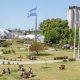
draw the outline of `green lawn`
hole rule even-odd
[[[40,79],[41,80],[80,80],[80,61],[73,61],[71,62],[66,62],[49,64],[40,64],[28,65],[24,65],[24,67],[26,70],[27,71],[28,71],[28,67],[31,66],[33,70],[34,77],[33,77],[29,79],[27,79],[28,80],[32,80],[30,79],[36,80]],[[6,69],[9,67],[10,68],[12,73],[9,75],[7,74],[0,76],[0,80],[26,80],[26,79],[18,79],[21,77],[19,77],[21,72],[17,70],[18,65],[0,65],[0,73],[4,67]],[[65,66],[65,70],[60,70],[59,67],[61,64],[65,64],[66,68]],[[48,66],[47,67],[47,68],[44,67]]]
[[[54,59],[54,57],[58,57],[62,56],[60,57],[67,56],[70,58],[74,57],[73,56],[73,51],[71,50],[64,50],[58,49],[60,50],[55,51],[57,50],[47,51],[38,52],[40,53],[37,55],[33,53],[35,52],[32,53],[33,52],[29,52],[36,56],[37,58],[37,60],[45,60]],[[19,48],[14,50],[16,51],[15,55],[14,53],[10,54],[0,54],[0,59],[4,59],[4,56],[7,60],[7,57],[9,61],[12,57],[12,60],[16,60],[14,59],[18,60],[22,59],[24,61],[29,60],[27,56],[28,56],[27,51],[28,50],[20,50]],[[18,57],[21,55],[21,58]]]

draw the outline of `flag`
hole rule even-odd
[[[28,17],[32,16],[36,16],[38,14],[36,12],[37,8],[35,8],[31,9],[28,13]]]
[[[37,7],[34,8],[29,11],[30,12],[38,10],[37,9]]]

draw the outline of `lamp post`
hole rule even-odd
[[[78,60],[80,57],[80,26],[79,28],[79,33],[78,44]]]
[[[75,30],[74,43],[74,53],[76,57],[76,52],[75,48],[76,44],[76,28],[78,23],[78,27],[79,29],[78,32],[79,30],[78,39],[78,53],[77,57],[79,60],[80,56],[80,24],[79,26],[80,22],[78,20],[75,24]]]
[[[30,45],[28,43],[28,57],[30,54]]]
[[[74,34],[74,51],[73,58],[75,58],[76,54],[76,24],[75,22]]]

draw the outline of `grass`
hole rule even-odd
[[[26,70],[27,71],[28,71],[28,67],[31,66],[33,70],[34,77],[33,77],[29,79],[27,79],[28,80],[46,80],[44,79],[49,80],[80,80],[80,61],[74,61],[70,62],[66,62],[56,63],[51,64],[53,63],[49,64],[38,64],[28,65],[24,65],[24,67]],[[26,79],[20,79],[20,74],[21,72],[17,70],[18,65],[0,65],[0,73],[4,67],[6,69],[9,67],[10,68],[12,73],[9,75],[7,74],[0,76],[0,80],[26,80]],[[65,64],[66,67],[65,70],[60,70],[59,67],[61,64]]]
[[[54,59],[54,57],[58,57],[62,56],[60,57],[67,56],[69,57],[67,58],[72,58],[73,56],[73,51],[71,50],[63,50],[59,49],[59,50],[56,51],[56,50],[45,52],[47,51],[43,52],[45,51],[42,52],[38,55],[34,54],[41,60],[52,59]]]
[[[73,53],[72,55],[73,51],[71,50],[56,50],[58,51],[54,50],[52,51],[45,51],[39,52],[38,56],[37,54],[34,54],[34,52],[32,53],[33,52],[29,52],[33,54],[37,57],[37,60],[45,60],[54,59],[54,57],[58,57],[62,56],[60,57],[67,56],[70,58],[72,58]],[[27,51],[28,50],[20,50],[19,48],[14,51],[16,51],[15,55],[14,53],[10,54],[0,54],[0,59],[4,59],[4,56],[7,60],[7,57],[9,61],[12,57],[12,60],[16,60],[14,59],[18,60],[22,59],[20,60],[25,61],[29,60],[27,56],[28,56]],[[21,59],[20,57],[21,54]]]

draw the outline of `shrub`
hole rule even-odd
[[[4,61],[1,63],[4,64]]]
[[[8,61],[8,58],[7,59]]]
[[[2,49],[1,52],[2,50],[3,54],[6,54],[15,53],[15,50],[11,49],[13,50],[7,49]]]
[[[5,56],[3,59],[5,60]]]
[[[10,64],[10,62],[7,63]]]
[[[15,50],[12,49],[12,53],[15,53]]]
[[[54,60],[59,60],[64,59],[68,59],[68,56],[63,56],[65,57],[55,57]]]
[[[65,60],[64,58],[63,62],[67,62],[66,58]]]
[[[71,58],[67,60],[71,61],[75,61],[77,60],[73,58]]]
[[[12,61],[12,57],[10,60]]]
[[[13,61],[16,61],[16,57],[15,60]]]

